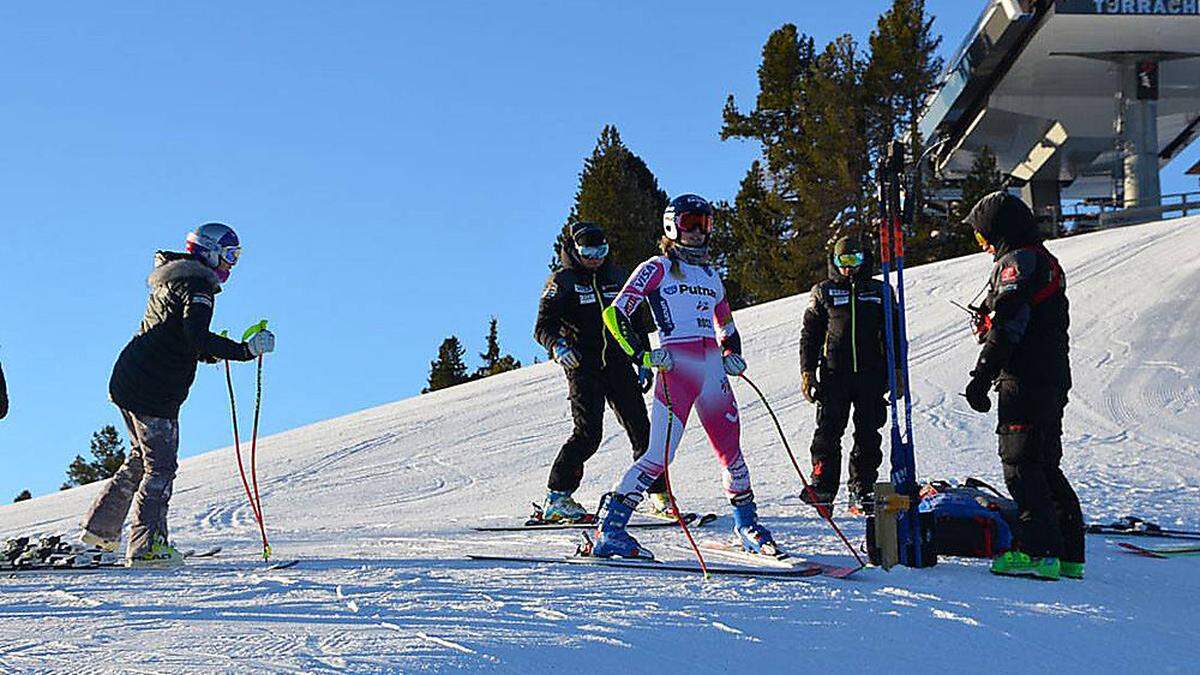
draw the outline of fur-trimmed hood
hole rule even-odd
[[[148,278],[148,283],[152,288],[164,285],[174,281],[193,278],[202,280],[210,284],[214,293],[220,292],[220,281],[215,271],[205,265],[190,254],[168,251],[158,251],[155,255],[155,268]]]

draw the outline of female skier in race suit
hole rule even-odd
[[[741,454],[738,408],[727,375],[740,375],[746,367],[722,280],[709,264],[707,246],[713,218],[713,207],[700,196],[686,194],[674,199],[664,213],[664,254],[650,259],[637,268],[604,314],[605,325],[635,362],[657,370],[649,447],[602,500],[599,516],[600,523],[591,555],[603,557],[651,557],[625,529],[644,492],[659,478],[679,443],[689,414],[694,407],[723,468],[723,487],[734,508],[735,531],[748,550],[774,552],[774,542],[768,530],[758,523],[748,470]],[[641,303],[648,302],[658,330],[660,347],[652,350],[637,342],[631,319]]]

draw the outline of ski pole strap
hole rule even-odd
[[[243,342],[247,341],[260,332],[267,329],[268,323],[268,319],[263,319],[247,328],[243,335],[242,340]]]

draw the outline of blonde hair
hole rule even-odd
[[[678,279],[683,279],[683,274],[677,257],[674,253],[674,249],[676,242],[664,235],[660,239],[659,247],[662,252],[670,261],[670,266],[669,271],[672,276]]]

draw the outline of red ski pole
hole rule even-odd
[[[667,413],[666,439],[664,453],[664,467],[663,474],[664,482],[673,515],[683,531],[699,563],[702,572],[706,580],[710,578],[706,563],[678,508],[676,500],[672,489],[669,475],[671,430],[673,425],[673,412],[668,389],[665,379],[665,374],[660,373],[660,377]]]
[[[252,431],[251,456],[251,480],[253,487],[253,495],[252,500],[257,517],[263,544],[263,554],[264,560],[269,560],[271,552],[270,546],[265,531],[264,517],[257,480],[256,461],[256,452],[257,438],[261,407],[262,385],[263,355],[257,356],[256,381],[256,397]],[[267,321],[265,319],[247,329],[243,337],[243,341],[249,340],[255,334],[267,328]]]

